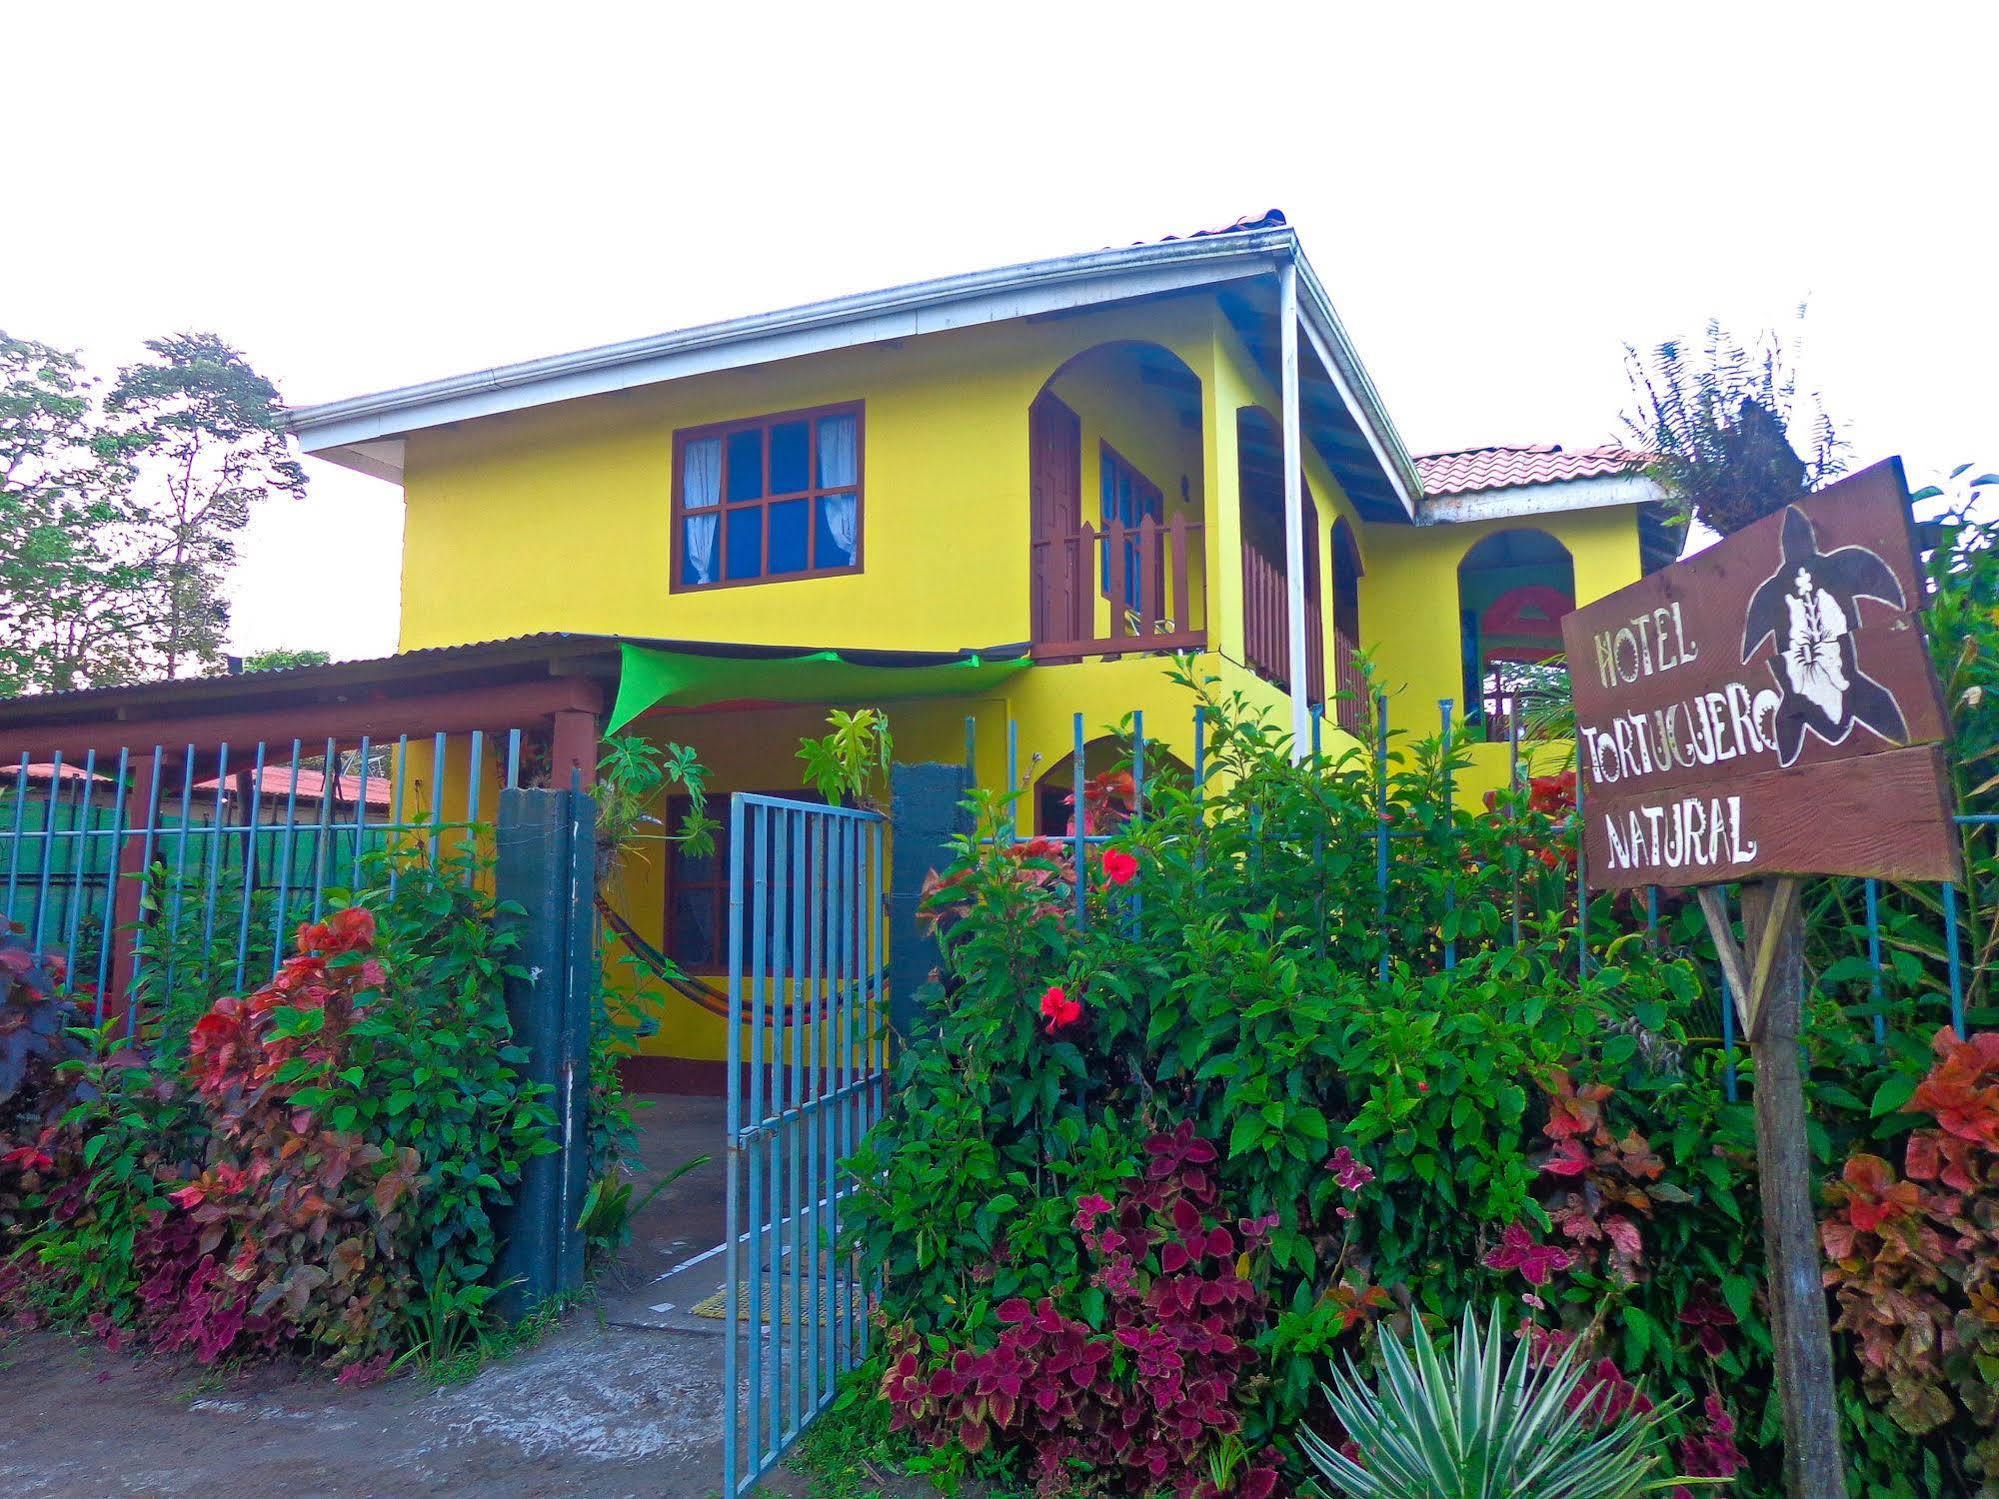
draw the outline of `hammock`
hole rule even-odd
[[[612,932],[653,976],[681,997],[706,1012],[726,1021],[731,1018],[730,1000],[726,992],[696,977],[685,974],[662,951],[646,940],[600,893],[596,898],[597,909]],[[766,1000],[762,1008],[762,1024],[779,1028],[796,1022],[798,1005],[789,999],[780,1005]],[[816,1020],[825,1014],[824,998],[809,1008],[806,1018]]]

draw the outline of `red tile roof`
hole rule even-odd
[[[1135,243],[1168,243],[1183,239],[1194,239],[1287,226],[1288,220],[1281,209],[1272,208],[1257,216],[1245,215],[1226,225],[1199,228],[1182,235],[1168,234],[1155,241],[1140,241]]]
[[[292,774],[288,765],[266,765],[262,772],[260,790],[262,797],[267,800],[288,798],[290,792]],[[325,791],[325,777],[321,770],[302,766],[297,772],[297,799],[300,804],[318,804]],[[369,807],[388,807],[391,801],[391,786],[385,775],[371,773],[366,784],[366,796]],[[361,787],[361,778],[355,774],[341,774],[336,779],[334,794],[336,804],[353,805]],[[198,788],[212,793],[217,782],[211,778]],[[233,796],[235,788],[233,772],[229,792]]]
[[[1645,465],[1645,455],[1612,445],[1569,451],[1551,444],[1484,447],[1419,456],[1414,459],[1426,496],[1436,497],[1533,484],[1553,483],[1634,473]]]
[[[260,792],[263,800],[287,799],[291,790],[290,765],[266,765],[261,774]],[[323,771],[301,766],[297,773],[297,802],[316,806],[326,790]],[[383,809],[391,805],[391,786],[385,775],[370,775],[365,789],[368,806]],[[359,775],[343,774],[337,777],[333,795],[337,804],[353,805],[362,788]],[[47,782],[54,778],[53,763],[30,763],[25,770],[28,783]],[[66,762],[61,767],[61,778],[65,783],[84,780],[84,768]],[[217,783],[215,777],[195,784],[193,792],[213,798]],[[20,766],[0,766],[0,778],[21,776]],[[116,778],[100,769],[96,779],[99,785],[112,786]],[[233,772],[225,796],[234,799],[235,777]],[[179,794],[163,781],[162,798]],[[131,771],[136,783],[137,766]]]

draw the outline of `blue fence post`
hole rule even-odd
[[[1876,1046],[1885,1046],[1886,1036],[1885,1014],[1883,1009],[1884,991],[1882,976],[1882,948],[1880,928],[1878,882],[1870,877],[1863,882],[1870,969],[1870,1000],[1874,1008],[1873,1025]]]
[[[1724,968],[1721,978],[1721,1024],[1724,1053],[1724,1090],[1727,1100],[1734,1103],[1738,1098],[1738,1081],[1735,1057],[1735,1029],[1736,1013],[1734,996]]]
[[[1017,841],[1019,836],[1018,821],[1018,722],[1009,714],[1006,745],[1005,822],[1006,837],[1010,841]],[[1082,809],[1078,801],[1077,812],[1079,818]]]
[[[1957,889],[1955,882],[1944,882],[1943,892],[1952,1028],[1961,1041],[1965,1035],[1965,1008],[1958,926]]]
[[[1077,712],[1073,719],[1073,814],[1072,818],[1075,912],[1079,930],[1086,929],[1088,924],[1087,898],[1088,880],[1087,853],[1085,743],[1085,723],[1083,713]]]
[[[1389,701],[1387,693],[1379,693],[1375,698],[1376,726],[1375,766],[1377,818],[1376,841],[1376,876],[1382,947],[1378,964],[1378,979],[1386,983],[1390,968],[1389,895],[1388,757]]]
[[[1586,848],[1585,778],[1579,761],[1575,773],[1575,812],[1577,924],[1577,968],[1579,981],[1587,979],[1588,970],[1588,939],[1589,899],[1587,885]]]
[[[1132,814],[1134,826],[1142,826],[1144,819],[1145,797],[1145,738],[1143,709],[1134,710],[1132,734],[1133,792]],[[1129,905],[1132,920],[1135,924],[1142,913],[1142,882],[1135,882]]]
[[[1206,775],[1206,704],[1196,705],[1194,712],[1193,731],[1194,738],[1193,795],[1197,802],[1203,801]]]
[[[1454,855],[1456,810],[1453,772],[1451,763],[1454,698],[1439,699],[1440,729],[1443,756],[1445,839],[1447,865],[1444,896],[1444,908],[1446,924],[1450,923],[1456,907],[1456,883]],[[1456,954],[1455,934],[1446,939],[1444,950],[1444,964],[1447,971],[1455,968]]]

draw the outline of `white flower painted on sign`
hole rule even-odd
[[[1839,720],[1849,684],[1842,661],[1840,643],[1850,630],[1847,616],[1837,600],[1824,589],[1817,586],[1809,570],[1800,567],[1796,574],[1794,591],[1785,598],[1790,623],[1781,654],[1791,689],[1813,701],[1829,719]]]

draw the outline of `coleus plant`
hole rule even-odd
[[[372,955],[376,919],[366,908],[353,907],[301,928],[296,951],[271,982],[248,996],[219,998],[192,1030],[188,1063],[214,1132],[206,1169],[169,1195],[177,1214],[154,1226],[139,1255],[149,1271],[141,1288],[147,1335],[162,1347],[190,1349],[205,1363],[284,1338],[319,1344],[336,1368],[354,1365],[386,1352],[411,1286],[406,1207],[427,1185],[421,1162],[413,1148],[388,1148],[327,1125],[298,1095],[345,1066],[348,1032],[386,976]]]
[[[1275,1216],[1228,1225],[1218,1222],[1217,1148],[1184,1122],[1147,1140],[1145,1173],[1112,1200],[1090,1193],[1077,1201],[1072,1225],[1085,1250],[1101,1315],[1089,1320],[1045,1297],[1035,1304],[1017,1297],[998,1306],[999,1333],[990,1346],[947,1348],[941,1355],[905,1329],[893,1329],[881,1393],[893,1411],[892,1424],[935,1442],[947,1436],[973,1456],[1004,1444],[1024,1450],[1040,1494],[1168,1492],[1190,1499],[1210,1499],[1221,1493],[1204,1460],[1215,1441],[1242,1431],[1243,1380],[1256,1368],[1252,1341],[1268,1318],[1267,1300],[1250,1279],[1251,1258],[1263,1250]],[[1230,1495],[1268,1499],[1281,1487],[1274,1453],[1254,1453],[1231,1479]]]
[[[1961,1039],[1947,1027],[1933,1038],[1934,1065],[1909,1096],[1907,1110],[1932,1116],[1936,1127],[1915,1130],[1906,1141],[1902,1173],[1878,1154],[1852,1156],[1830,1194],[1821,1234],[1839,1314],[1835,1327],[1855,1339],[1866,1393],[1903,1429],[1920,1436],[1957,1423],[1969,1429],[1967,1465],[1990,1493],[1999,1493],[1999,1033]]]

